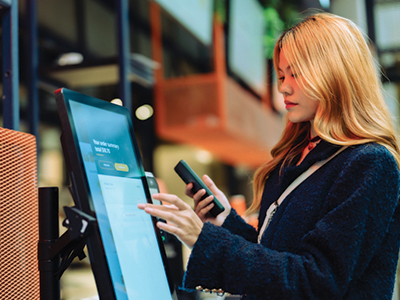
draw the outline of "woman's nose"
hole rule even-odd
[[[291,94],[292,90],[291,86],[288,84],[286,80],[283,80],[279,86],[279,87],[278,91],[282,94]]]

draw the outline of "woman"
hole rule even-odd
[[[274,65],[279,77],[279,91],[283,94],[287,112],[288,122],[281,139],[272,150],[273,159],[259,169],[254,176],[254,201],[248,212],[260,211],[258,231],[247,224],[230,206],[226,198],[207,176],[203,177],[204,182],[227,209],[216,218],[209,218],[207,213],[211,208],[212,196],[200,202],[203,190],[194,195],[195,211],[174,195],[158,194],[153,197],[172,204],[161,208],[146,204],[138,206],[151,214],[168,220],[174,224],[158,223],[160,228],[174,234],[192,249],[184,281],[184,288],[228,292],[242,295],[246,299],[391,299],[399,249],[400,229],[400,211],[397,205],[400,185],[399,167],[400,163],[399,146],[389,114],[381,93],[378,74],[371,54],[362,34],[351,21],[331,14],[322,13],[308,17],[284,33],[277,42],[274,53]],[[279,199],[288,187],[303,173],[321,162],[326,162],[283,199]],[[190,195],[191,183],[185,190]]]

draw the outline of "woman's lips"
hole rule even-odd
[[[291,102],[287,100],[284,101],[285,107],[287,110],[297,105],[296,103]]]

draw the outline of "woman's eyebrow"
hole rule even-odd
[[[285,69],[287,70],[291,70],[292,68],[288,65]],[[279,67],[278,66],[278,71],[284,72],[283,71],[285,70],[283,70]]]

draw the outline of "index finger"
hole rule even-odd
[[[190,197],[194,197],[192,196],[194,195],[192,190],[193,188],[193,183],[190,183],[186,185],[185,188],[185,194]]]
[[[177,208],[182,210],[184,209],[191,208],[190,206],[178,197],[175,195],[169,194],[159,193],[157,194],[153,194],[153,198],[157,199],[158,200],[164,201],[176,206]]]

